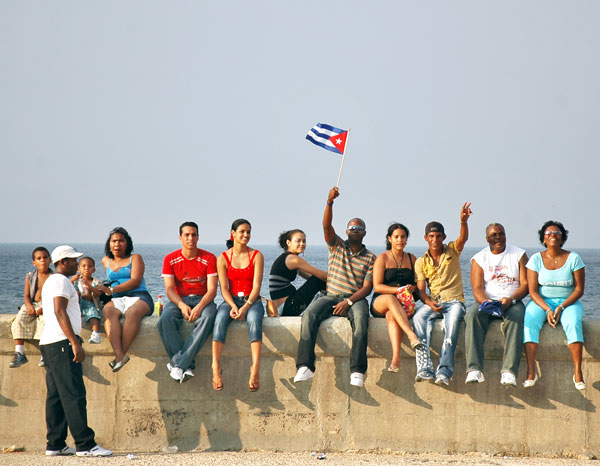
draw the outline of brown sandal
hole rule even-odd
[[[213,390],[218,391],[223,391],[223,387],[222,370],[221,369],[217,375],[213,373],[212,382],[212,386]]]

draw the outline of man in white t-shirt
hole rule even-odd
[[[523,339],[523,327],[525,307],[521,301],[528,293],[526,270],[527,256],[524,250],[507,244],[504,227],[498,223],[491,223],[486,229],[486,240],[490,246],[474,255],[471,261],[471,284],[476,302],[469,308],[465,317],[465,337],[467,372],[465,383],[482,383],[485,379],[482,372],[484,359],[484,342],[491,320],[501,319],[505,342],[504,354],[500,384],[508,386],[516,386],[516,379],[520,362]]]
[[[42,304],[45,312],[46,324],[40,339],[40,347],[45,363],[47,392],[46,405],[47,442],[46,456],[74,455],[81,456],[111,456],[112,452],[96,444],[94,431],[87,425],[86,392],[82,375],[82,363],[85,358],[80,336],[82,321],[78,295],[73,285],[68,278],[77,271],[77,258],[83,255],[69,246],[63,245],[54,249],[51,256],[56,272],[47,279],[42,289]],[[76,449],[66,445],[67,427],[71,433],[76,445]]]

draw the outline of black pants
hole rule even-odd
[[[281,316],[299,316],[312,301],[316,294],[320,291],[325,290],[326,286],[326,282],[312,275],[302,286],[295,291],[295,293],[289,296],[284,305]]]
[[[96,445],[94,431],[87,425],[86,392],[82,375],[82,364],[73,362],[74,354],[68,340],[63,340],[58,342],[46,345],[39,345],[45,363],[47,392],[46,404],[47,450],[60,450],[66,446],[67,428],[69,428],[75,441],[77,451],[88,451]]]

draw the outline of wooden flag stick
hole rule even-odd
[[[347,133],[346,142],[342,159],[339,173],[336,185],[339,188],[340,181],[344,164],[345,157],[346,151],[348,144],[349,136],[350,132],[350,128],[348,128]]]

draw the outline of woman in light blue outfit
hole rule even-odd
[[[562,248],[568,237],[568,232],[559,221],[547,221],[539,231],[540,242],[548,249],[533,255],[526,265],[531,301],[527,304],[524,323],[524,339],[527,361],[527,378],[523,384],[525,388],[533,387],[538,379],[535,367],[535,358],[539,340],[539,333],[545,321],[554,329],[560,322],[565,333],[574,364],[574,373],[573,382],[579,391],[586,388],[583,378],[582,367],[583,333],[582,329],[583,307],[579,300],[584,293],[585,277],[585,265],[579,255]]]

